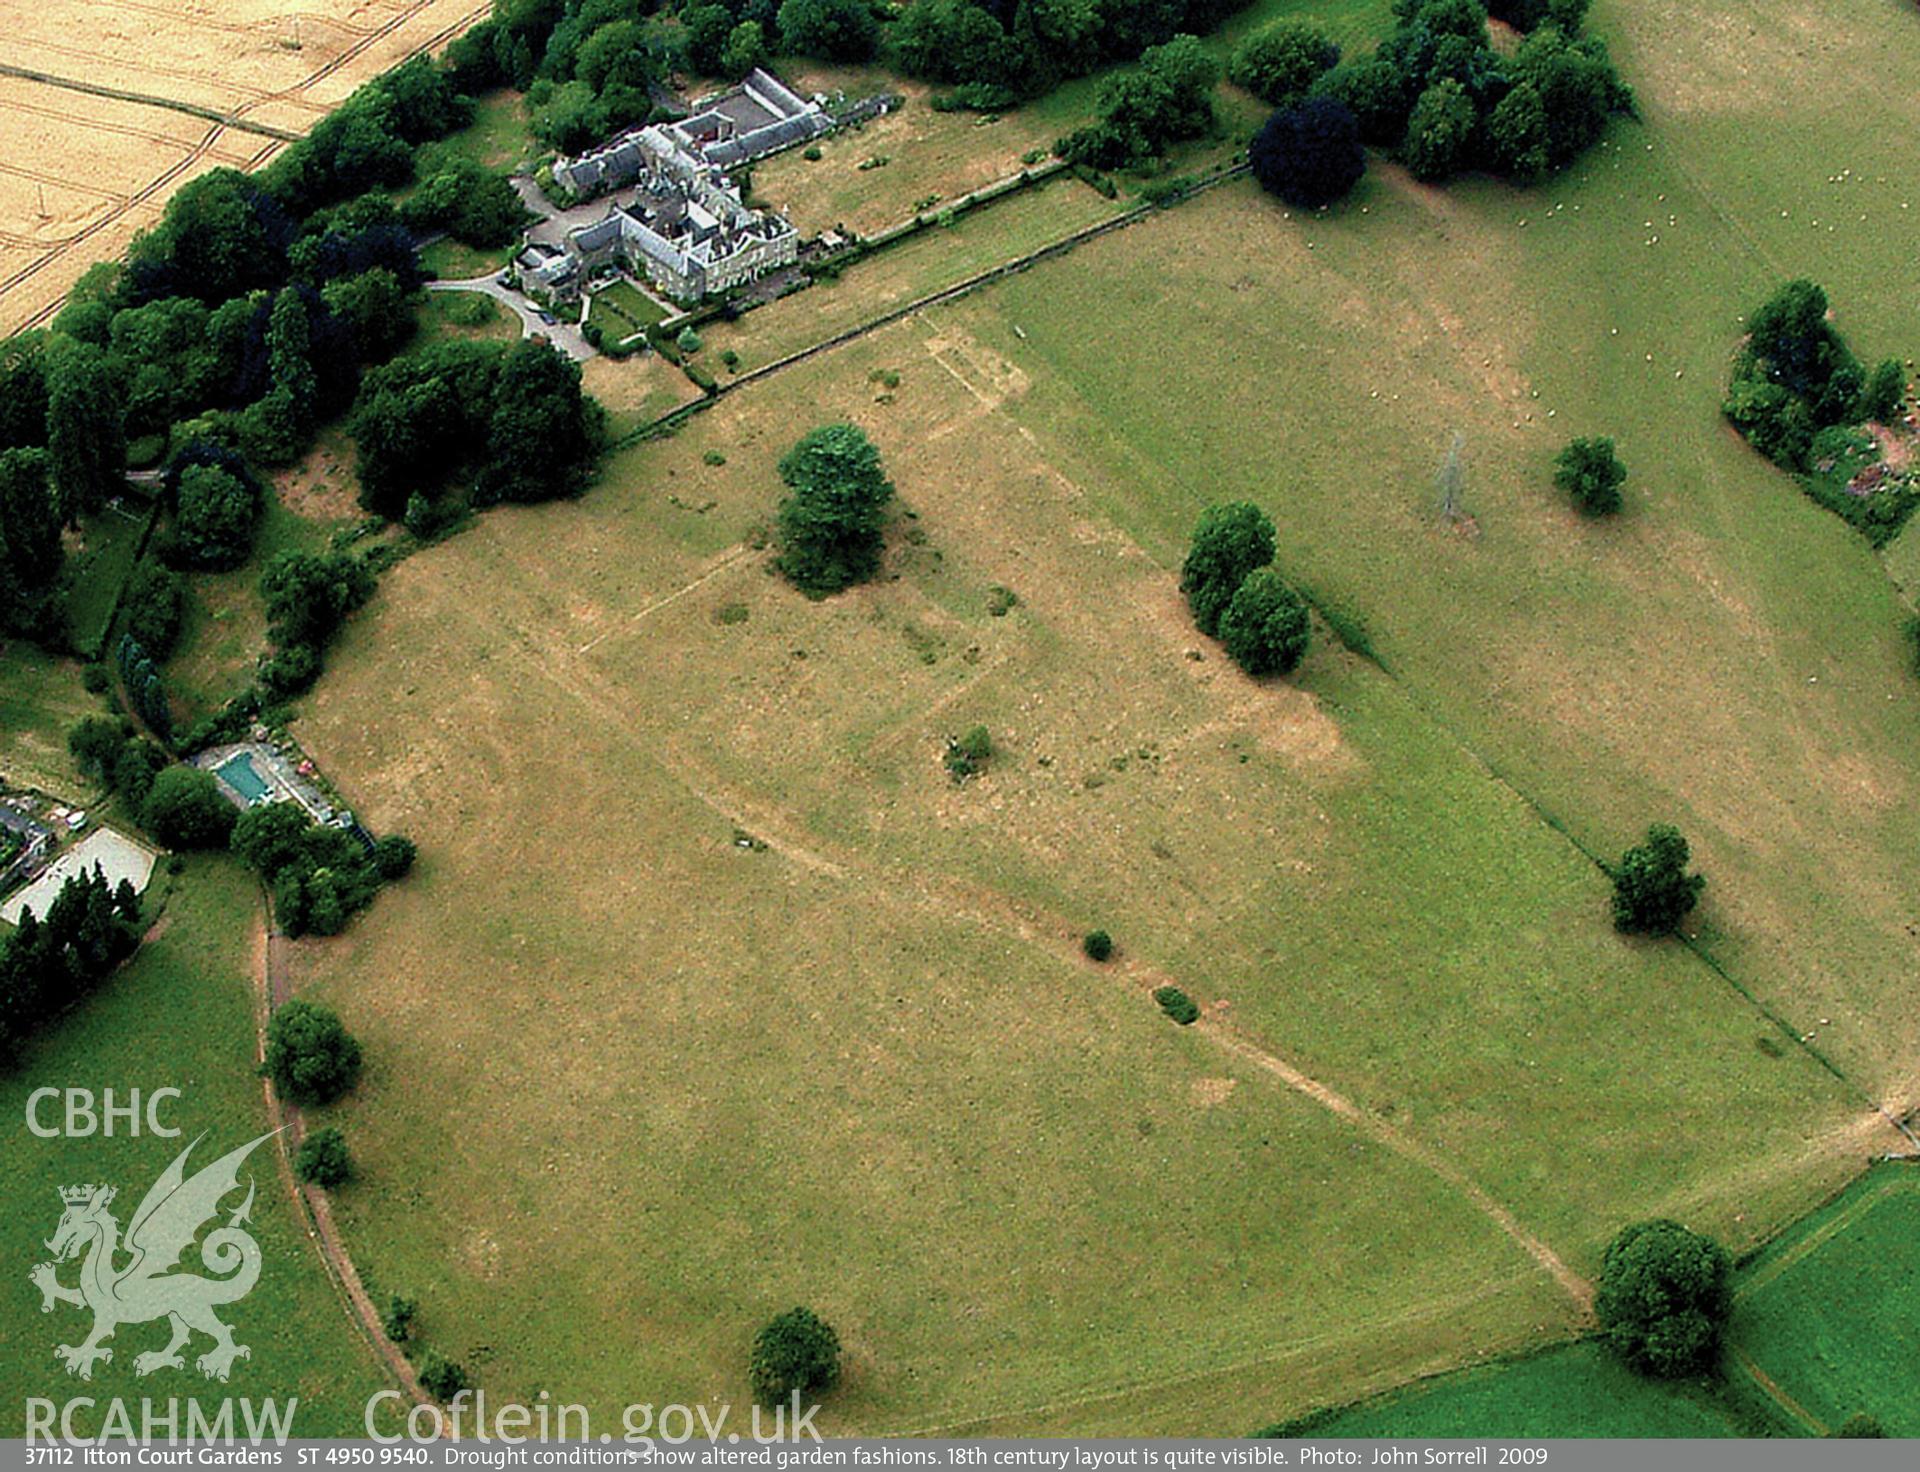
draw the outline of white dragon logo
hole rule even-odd
[[[43,1313],[64,1302],[93,1311],[92,1333],[79,1346],[59,1345],[55,1352],[70,1373],[90,1380],[96,1362],[110,1362],[114,1351],[103,1344],[121,1324],[168,1318],[173,1336],[165,1348],[138,1354],[133,1365],[140,1376],[163,1368],[184,1369],[181,1351],[196,1329],[216,1341],[195,1363],[207,1377],[227,1381],[233,1362],[251,1353],[214,1314],[214,1307],[244,1298],[259,1276],[262,1253],[254,1237],[245,1230],[255,1193],[250,1179],[245,1200],[200,1245],[200,1261],[214,1277],[172,1271],[206,1224],[218,1216],[222,1199],[237,1188],[240,1163],[271,1134],[263,1135],[187,1176],[185,1162],[204,1134],[183,1149],[145,1195],[128,1223],[124,1243],[109,1207],[116,1193],[112,1186],[75,1186],[60,1189],[65,1210],[47,1247],[55,1259],[35,1266],[28,1275],[43,1296]],[[85,1253],[76,1288],[59,1283],[56,1265]]]

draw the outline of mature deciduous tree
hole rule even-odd
[[[1287,673],[1296,667],[1309,645],[1310,625],[1307,604],[1272,567],[1261,567],[1247,575],[1220,618],[1220,637],[1230,656],[1250,675],[1262,676]]]
[[[755,1337],[749,1364],[749,1383],[757,1402],[772,1408],[785,1404],[794,1393],[819,1394],[832,1388],[839,1376],[840,1341],[834,1329],[809,1308],[797,1306],[774,1317]]]
[[[1343,103],[1326,96],[1315,96],[1275,112],[1256,134],[1248,151],[1253,173],[1261,186],[1296,207],[1322,207],[1345,197],[1365,173],[1365,155],[1355,114]]]
[[[1670,933],[1695,906],[1706,879],[1688,872],[1690,853],[1688,844],[1677,828],[1666,824],[1650,825],[1645,842],[1627,850],[1614,874],[1613,916],[1616,927],[1624,932],[1662,935]]]
[[[846,422],[822,426],[804,435],[780,462],[780,475],[790,489],[777,512],[782,548],[778,566],[794,585],[813,597],[823,597],[873,577],[880,563],[885,510],[895,491],[883,469],[877,449],[859,428]]]
[[[324,1006],[296,999],[276,1008],[269,1019],[264,1060],[260,1069],[291,1102],[304,1106],[325,1105],[353,1088],[363,1063],[360,1045],[347,1031],[336,1013]]]
[[[1617,512],[1623,503],[1620,488],[1627,476],[1627,470],[1617,457],[1613,440],[1605,437],[1577,438],[1562,449],[1555,461],[1554,485],[1567,493],[1584,514],[1597,517]]]
[[[1277,106],[1300,99],[1320,76],[1340,62],[1340,49],[1320,28],[1304,22],[1282,20],[1266,25],[1247,36],[1233,51],[1226,70],[1230,80],[1270,105]]]
[[[1719,1243],[1668,1219],[1631,1224],[1617,1235],[1606,1251],[1594,1310],[1610,1345],[1636,1370],[1658,1377],[1676,1377],[1711,1369],[1716,1361],[1722,1331],[1731,1305],[1731,1258]]]
[[[1276,543],[1273,523],[1262,510],[1248,501],[1209,506],[1201,513],[1182,570],[1180,585],[1200,630],[1210,636],[1218,633],[1222,615],[1248,574],[1274,560]]]

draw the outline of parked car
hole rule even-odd
[[[543,309],[538,309],[536,314],[541,321],[547,325],[555,325],[558,319],[551,313]]]

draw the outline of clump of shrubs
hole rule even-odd
[[[983,770],[992,757],[994,749],[990,734],[984,725],[976,725],[956,738],[949,738],[943,760],[945,767],[956,783],[963,782]]]
[[[1615,452],[1614,442],[1608,437],[1574,439],[1560,452],[1555,461],[1554,485],[1569,495],[1578,509],[1590,518],[1617,513],[1622,503],[1620,488],[1628,473]]]
[[[331,1190],[343,1185],[353,1177],[351,1157],[340,1129],[330,1126],[308,1133],[295,1155],[294,1168],[297,1178],[304,1183]]]
[[[1757,451],[1785,469],[1807,471],[1819,432],[1830,427],[1897,418],[1904,404],[1905,380],[1899,360],[1887,359],[1868,375],[1829,319],[1828,295],[1816,283],[1803,278],[1787,282],[1751,317],[1748,337],[1735,361],[1731,385],[1722,411]]]
[[[1137,66],[1112,73],[1099,87],[1097,121],[1059,140],[1054,151],[1074,165],[1096,170],[1108,170],[1142,163],[1164,153],[1172,142],[1205,135],[1216,127],[1212,96],[1220,75],[1219,64],[1194,35],[1182,34],[1142,52]]]
[[[470,1382],[464,1366],[436,1350],[429,1349],[422,1354],[417,1364],[417,1373],[421,1386],[434,1400],[444,1403],[469,1388]]]
[[[68,748],[82,774],[119,795],[135,813],[141,812],[157,775],[168,765],[168,758],[158,745],[137,735],[129,723],[98,716],[82,719],[68,733]]]
[[[1198,1005],[1180,988],[1170,985],[1165,985],[1155,989],[1153,998],[1167,1016],[1181,1026],[1190,1025],[1199,1019],[1200,1013]]]
[[[1101,928],[1086,934],[1082,943],[1084,954],[1093,961],[1103,963],[1110,959],[1114,951],[1114,943],[1109,933]]]
[[[298,804],[283,802],[248,809],[232,827],[231,848],[270,889],[276,922],[289,936],[339,934],[353,915],[370,904],[381,884],[405,876],[415,860],[415,845],[401,835],[388,835],[369,847],[349,831],[317,823]]]
[[[382,1328],[387,1337],[397,1344],[404,1344],[410,1339],[418,1311],[417,1301],[408,1296],[396,1293],[391,1295],[382,1316]]]
[[[756,1402],[770,1408],[784,1405],[795,1394],[819,1394],[831,1389],[838,1379],[841,1345],[834,1328],[808,1307],[795,1307],[775,1316],[755,1337],[749,1363],[749,1383]]]

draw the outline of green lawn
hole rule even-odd
[[[425,293],[419,312],[419,324],[422,342],[449,338],[512,339],[520,336],[520,324],[517,317],[492,298],[482,293],[466,291],[435,291]]]
[[[1434,1378],[1346,1407],[1305,1417],[1274,1430],[1291,1437],[1699,1437],[1804,1435],[1833,1430],[1854,1414],[1872,1414],[1892,1436],[1913,1436],[1920,1427],[1909,1392],[1913,1325],[1920,1316],[1920,1168],[1888,1163],[1871,1170],[1828,1203],[1799,1220],[1744,1263],[1737,1273],[1725,1371],[1729,1379],[1664,1382],[1638,1377],[1594,1340]],[[1754,1371],[1774,1386],[1771,1397]]]
[[[473,122],[440,145],[472,159],[486,168],[500,172],[515,172],[532,162],[539,150],[529,131],[523,94],[504,88],[477,98]]]
[[[255,1187],[251,1219],[264,1261],[258,1286],[222,1315],[251,1352],[222,1387],[192,1369],[135,1376],[134,1354],[164,1343],[164,1325],[125,1324],[116,1333],[114,1359],[85,1384],[69,1378],[53,1357],[56,1343],[78,1343],[87,1322],[78,1309],[62,1305],[46,1316],[25,1269],[47,1257],[43,1246],[60,1214],[59,1188],[84,1182],[112,1183],[119,1193],[114,1210],[123,1227],[141,1195],[186,1143],[205,1131],[195,1163],[242,1144],[264,1130],[265,1105],[254,1069],[253,942],[259,903],[256,886],[234,861],[195,859],[179,878],[156,875],[156,893],[171,885],[161,930],[123,971],[33,1047],[21,1068],[0,1081],[0,1107],[13,1122],[0,1153],[16,1196],[0,1235],[13,1270],[0,1276],[0,1309],[12,1328],[0,1375],[0,1435],[22,1435],[25,1398],[116,1397],[197,1397],[210,1412],[224,1395],[299,1399],[294,1435],[361,1435],[365,1400],[387,1383],[377,1360],[358,1336],[288,1197],[271,1141],[252,1156],[242,1176]],[[183,1138],[37,1138],[22,1125],[27,1094],[42,1086],[147,1091],[168,1086],[182,1091],[169,1111]],[[199,1272],[198,1255],[189,1253],[183,1266]],[[71,1285],[76,1267],[68,1263],[61,1275]]]
[[[512,247],[481,249],[470,246],[449,237],[440,239],[425,247],[420,253],[421,266],[433,279],[456,281],[491,275],[502,269],[512,257]]]
[[[282,496],[270,488],[249,562],[234,571],[214,574],[197,574],[189,580],[189,596],[180,640],[164,671],[180,730],[217,709],[244,686],[258,658],[267,651],[266,618],[258,590],[261,571],[274,556],[289,550],[323,551],[333,529],[352,520],[351,505],[328,505],[322,515],[308,516],[289,509]],[[337,442],[323,441],[315,455],[337,448]]]
[[[1720,1438],[1770,1434],[1771,1427],[1749,1420],[1712,1382],[1658,1382],[1633,1374],[1597,1342],[1588,1341],[1424,1381],[1367,1402],[1274,1428],[1278,1434],[1315,1438]]]
[[[1742,1269],[1731,1330],[1732,1342],[1766,1375],[1830,1430],[1858,1412],[1876,1416],[1892,1436],[1920,1436],[1920,1419],[1911,1390],[1915,1324],[1920,1322],[1920,1169],[1903,1163],[1878,1167],[1827,1206],[1795,1224]]]
[[[102,651],[121,588],[128,577],[153,509],[141,498],[128,497],[121,508],[107,508],[88,519],[82,531],[82,549],[68,561],[72,583],[67,611],[75,647],[93,654]]]
[[[624,324],[623,333],[629,335],[666,319],[671,313],[640,291],[629,281],[619,280],[594,292],[590,299],[592,313],[608,312],[616,321],[601,324],[610,332]]]

